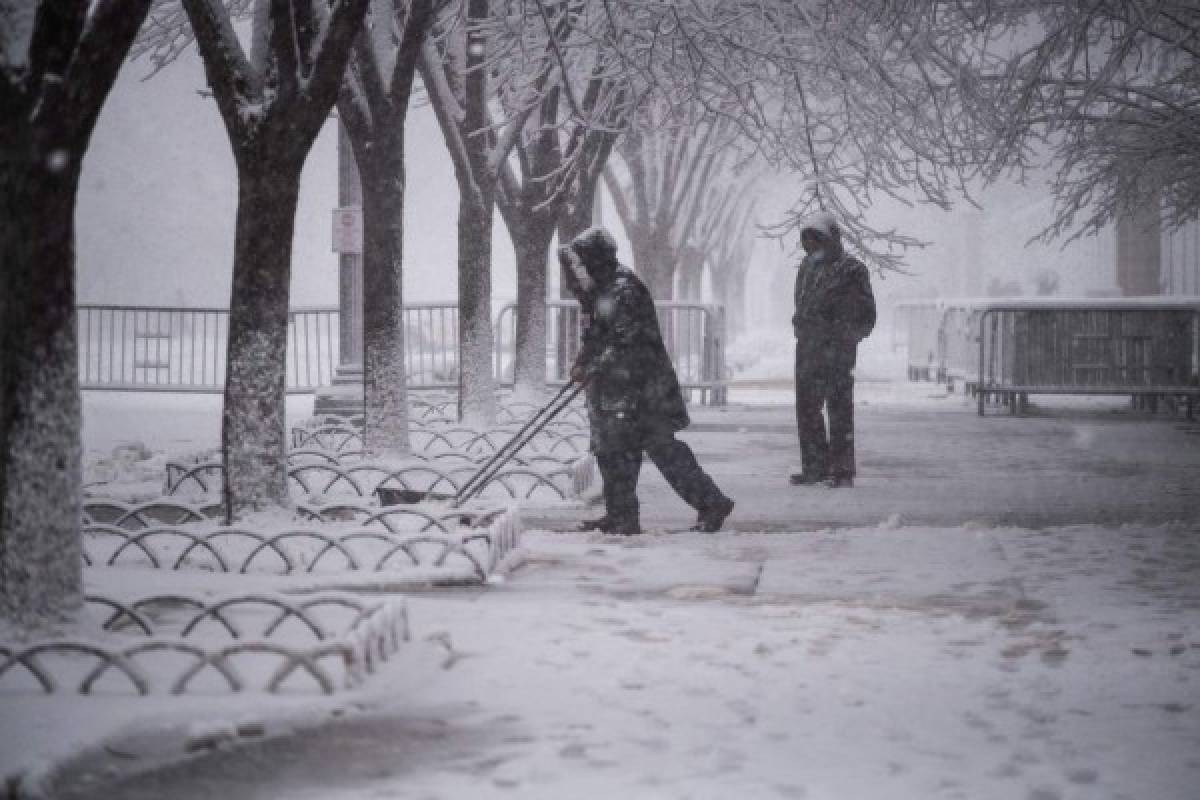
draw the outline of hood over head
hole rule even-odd
[[[612,234],[602,227],[594,226],[584,231],[572,240],[570,247],[580,258],[589,275],[599,283],[603,283],[617,268],[617,244]]]
[[[802,221],[800,228],[801,236],[807,231],[814,233],[827,240],[839,240],[841,235],[839,227],[833,215],[827,211],[819,211],[809,216]]]

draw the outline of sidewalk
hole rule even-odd
[[[1031,527],[1080,524],[1158,523],[1200,517],[1200,423],[1130,413],[1125,400],[1109,398],[1046,399],[1027,416],[1015,417],[996,409],[980,419],[973,402],[928,383],[860,383],[856,388],[856,426],[858,474],[854,491],[789,486],[788,475],[800,467],[790,389],[732,393],[731,404],[723,408],[692,408],[693,425],[679,436],[691,444],[723,490],[739,503],[727,525],[739,531],[798,531],[880,524],[954,526],[969,523]],[[644,526],[685,531],[696,517],[647,461],[643,467],[640,495]],[[540,522],[556,527],[575,518],[535,515]]]
[[[64,792],[62,798],[369,798],[971,798],[1190,800],[1200,777],[1200,540],[1188,526],[1024,529],[853,529],[798,536],[762,534],[664,535],[626,542],[582,534],[531,533],[524,562],[504,584],[477,591],[429,594],[411,600],[418,636],[447,636],[449,654],[438,677],[395,687],[396,696],[319,727],[210,756],[92,791]]]
[[[67,798],[494,798],[961,798],[1194,800],[1200,781],[1200,444],[1197,425],[1115,411],[1113,404],[980,419],[961,397],[931,397],[933,386],[865,384],[858,393],[859,483],[850,491],[788,486],[796,448],[787,405],[698,409],[686,438],[738,505],[728,531],[715,535],[668,533],[690,526],[693,516],[647,464],[641,496],[647,536],[631,540],[556,532],[585,513],[574,509],[534,515],[520,562],[500,584],[408,596],[415,638],[439,654],[437,665],[396,672],[305,721],[266,726],[268,735],[147,773],[164,758],[135,724],[114,755],[100,748],[63,778],[56,796]]]

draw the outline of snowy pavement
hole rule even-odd
[[[796,459],[790,408],[779,391],[740,397],[756,404],[698,411],[686,438],[738,505],[728,531],[715,535],[667,533],[689,526],[693,516],[647,465],[642,496],[647,536],[632,540],[535,530],[525,534],[522,557],[503,582],[407,595],[415,641],[412,652],[364,689],[326,700],[236,698],[200,710],[194,702],[148,722],[104,698],[70,698],[77,725],[105,730],[93,717],[112,712],[107,747],[82,750],[56,786],[63,798],[602,798],[961,798],[1194,800],[1200,781],[1200,440],[1196,423],[1131,414],[1112,402],[1058,403],[1027,418],[977,417],[971,404],[925,385],[866,384],[858,392],[860,484],[852,491],[789,487],[786,478]],[[235,729],[249,720],[258,734],[183,761],[168,732]],[[45,732],[0,712],[0,742]],[[531,515],[535,525],[561,529],[585,510],[563,509]],[[135,427],[157,451],[155,412],[146,407]],[[48,730],[65,736],[72,717],[58,704]],[[162,430],[187,430],[177,409]],[[112,439],[119,426],[91,427]],[[18,704],[29,719],[32,698]]]
[[[1029,416],[1014,417],[994,407],[981,419],[972,401],[931,384],[861,383],[856,387],[856,431],[859,474],[853,492],[832,491],[819,487],[791,487],[786,478],[800,467],[790,390],[735,393],[728,407],[692,409],[694,425],[680,436],[700,454],[703,465],[738,505],[727,526],[740,531],[796,531],[880,524],[956,526],[967,523],[1032,527],[1077,524],[1157,523],[1200,516],[1200,423],[1130,414],[1127,401],[1110,398],[1037,398],[1040,404]],[[686,529],[695,517],[647,461],[640,492],[644,525],[672,530]],[[539,521],[553,525],[560,520],[541,514]]]
[[[1188,525],[1022,529],[850,529],[799,536],[749,534],[652,536],[635,542],[582,534],[528,534],[525,561],[501,585],[410,598],[416,636],[447,640],[442,670],[375,690],[376,700],[324,725],[63,797],[179,798],[609,798],[1110,798],[1194,799],[1200,770],[1200,541]]]

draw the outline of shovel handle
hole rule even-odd
[[[580,384],[568,382],[549,403],[540,410],[462,486],[450,505],[455,508],[477,495],[510,459],[576,398],[586,385],[586,381]],[[575,388],[563,402],[559,402],[569,390]]]

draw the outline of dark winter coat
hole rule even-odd
[[[797,364],[811,364],[812,368],[819,369],[831,360],[841,360],[848,350],[852,355],[858,343],[870,333],[876,323],[876,308],[867,268],[860,260],[842,253],[834,259],[818,262],[807,256],[798,269],[794,292],[795,312],[792,319],[794,333],[797,339]]]
[[[592,425],[592,446],[597,451],[641,449],[651,437],[680,431],[690,423],[678,380],[663,341],[652,296],[641,280],[627,268],[620,266],[611,282],[597,291],[594,300],[594,316],[583,337],[583,346],[577,362],[592,376],[588,386],[588,402]]]

